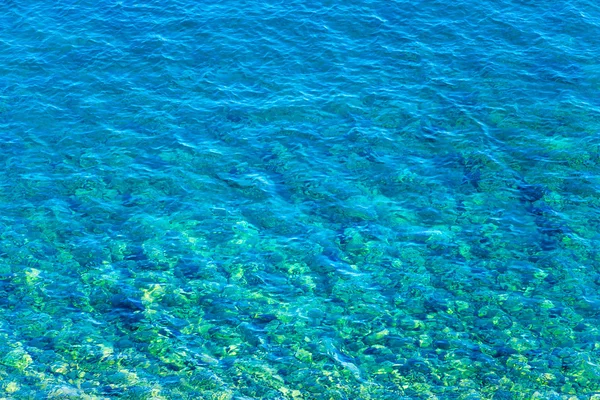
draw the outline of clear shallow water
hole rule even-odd
[[[530,399],[589,398],[600,393],[600,175],[600,65],[600,9],[592,2],[393,2],[380,0],[359,2],[140,2],[4,2],[0,16],[0,394],[6,398],[259,399]]]

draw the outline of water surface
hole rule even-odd
[[[0,391],[5,398],[252,399],[581,399],[600,397],[600,117],[599,90],[600,8],[593,1],[343,1],[80,1],[5,1],[0,7]]]

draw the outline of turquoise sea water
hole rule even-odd
[[[600,9],[594,1],[309,1],[6,1],[0,7],[0,398],[15,399],[587,399],[600,397]]]

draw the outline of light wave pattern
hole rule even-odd
[[[600,63],[600,8],[593,1],[305,1],[39,1],[5,0],[0,7],[0,397],[20,399],[70,398],[85,399],[547,399],[600,398]]]

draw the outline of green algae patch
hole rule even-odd
[[[0,361],[3,365],[14,368],[19,371],[23,371],[24,370],[33,363],[33,359],[24,349],[19,348],[10,351],[3,356]]]

